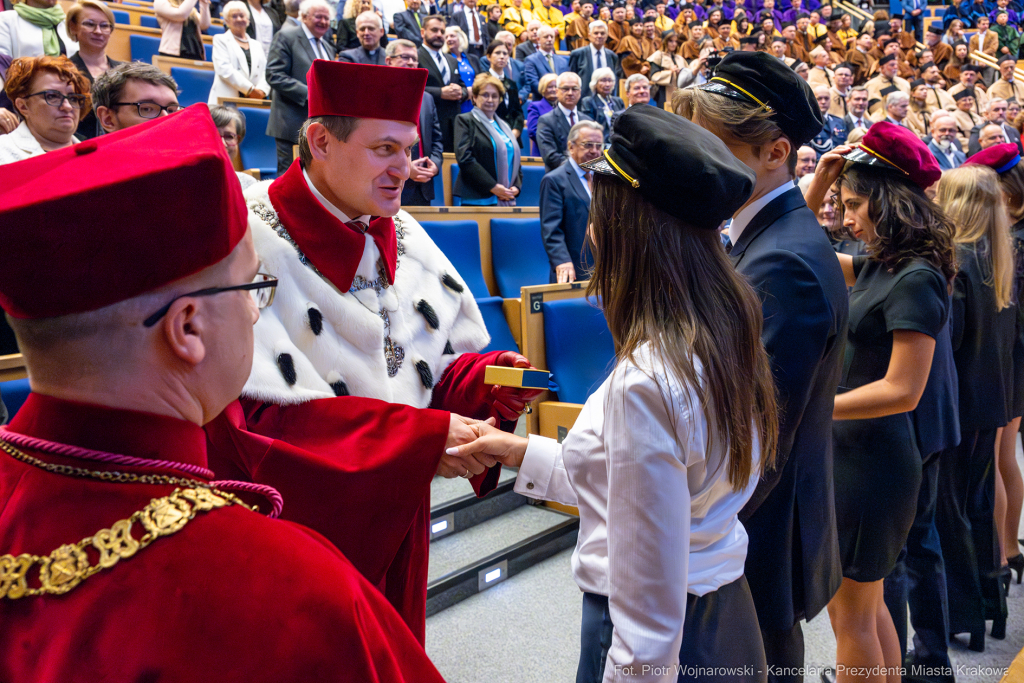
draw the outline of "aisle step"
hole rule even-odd
[[[496,488],[483,498],[477,497],[470,486],[464,483],[462,487],[463,495],[432,506],[431,511],[430,537],[432,543],[451,534],[465,530],[511,511],[526,504],[527,498],[514,492],[516,474],[514,470],[503,469],[502,475]]]
[[[578,518],[540,506],[522,505],[510,511],[471,527],[438,539],[431,543],[428,576],[427,616],[434,614],[512,576],[560,551],[575,545],[579,524]]]

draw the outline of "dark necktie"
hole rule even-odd
[[[445,63],[446,61],[441,53],[437,53],[437,59],[441,73],[442,81],[445,85],[449,84],[449,76],[447,68]]]
[[[597,64],[596,68],[603,68],[604,64],[603,63],[603,50],[597,52]]]
[[[551,54],[547,54],[546,57],[550,70],[551,73],[555,73],[555,67],[553,59],[553,57]]]
[[[473,44],[476,45],[480,43],[480,37],[478,20],[477,15],[475,10],[472,10],[470,13],[472,17],[473,25]]]
[[[569,111],[569,117],[570,127],[571,127],[575,125],[575,115],[573,111]]]

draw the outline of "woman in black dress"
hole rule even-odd
[[[1024,297],[1024,165],[1015,144],[1009,143],[993,146],[973,156],[970,163],[980,163],[994,169],[998,175],[1008,213],[1015,265],[1014,298],[1017,311],[1016,335],[1013,354],[1013,378],[1011,396],[1009,402],[1011,419],[997,436],[996,453],[996,531],[1000,539],[1003,564],[1016,572],[1016,581],[1020,584],[1024,568],[1024,558],[1018,545],[1018,532],[1024,495],[1024,483],[1016,458],[1016,445],[1020,428],[1021,417],[1024,413],[1024,307],[1020,303]]]
[[[849,328],[844,371],[834,409],[834,465],[836,514],[843,568],[843,584],[827,607],[837,639],[838,681],[898,681],[902,664],[899,641],[883,597],[883,580],[894,567],[914,519],[921,476],[921,460],[910,416],[921,398],[931,371],[935,340],[945,326],[950,310],[949,286],[955,273],[953,226],[923,193],[942,173],[927,147],[909,130],[884,122],[874,125],[857,148],[840,147],[822,157],[807,198],[813,211],[834,181],[840,190],[839,222],[846,231],[866,243],[867,256],[838,255],[851,290]],[[875,675],[854,675],[854,667],[864,667]]]
[[[1013,274],[1012,251],[1005,205],[996,173],[983,165],[971,164],[944,174],[939,184],[937,201],[955,226],[959,270],[953,287],[952,340],[959,382],[959,411],[961,443],[940,454],[940,489],[937,522],[945,562],[951,633],[970,632],[972,648],[983,647],[984,619],[994,619],[992,635],[998,638],[1005,636],[1005,595],[998,579],[1000,556],[994,520],[995,479],[994,468],[997,430],[1009,421],[1009,404],[1012,392],[1013,348],[1016,326],[1016,309],[1012,302]]]

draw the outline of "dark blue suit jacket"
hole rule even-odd
[[[928,148],[936,159],[939,165],[942,170],[948,170],[959,167],[966,161],[966,154],[959,149],[958,143],[954,142],[953,153],[956,160],[956,166],[950,165],[947,155],[938,148],[933,141],[928,141]]]
[[[764,320],[762,339],[770,357],[780,400],[780,429],[776,468],[766,473],[740,515],[749,535],[746,572],[762,629],[789,629],[798,619],[811,618],[825,607],[841,583],[842,575],[836,526],[832,461],[832,417],[834,398],[842,374],[848,319],[848,295],[844,276],[830,242],[796,186],[765,205],[746,227],[730,253],[730,260],[761,296]]]
[[[443,160],[443,149],[441,128],[433,98],[424,96],[421,101],[421,109],[419,123],[423,155],[420,154],[420,144],[413,147],[411,158],[415,160],[425,156],[430,158],[437,167],[439,174]],[[433,181],[421,183],[406,180],[402,194],[403,206],[411,199],[421,199],[429,202],[435,198]]]
[[[571,163],[567,162],[544,176],[541,181],[539,207],[542,237],[551,266],[550,282],[556,282],[555,266],[571,261],[575,270],[577,280],[585,279],[593,264],[593,258],[587,242],[586,235],[590,204],[590,197]]]
[[[581,90],[581,97],[588,97],[591,93],[589,84],[595,68],[591,45],[573,50],[569,57],[569,70],[579,75],[582,83]],[[613,74],[617,74],[619,63],[618,56],[608,48],[602,48],[602,58],[606,67],[611,68]],[[617,75],[612,91],[613,94],[618,93],[619,88]]]
[[[536,99],[540,97],[537,88],[541,77],[546,74],[551,73],[546,57],[538,51],[526,58],[525,63],[525,71],[524,84],[527,91]],[[555,72],[558,76],[568,70],[569,61],[567,57],[556,54],[553,58],[555,66]]]
[[[413,10],[407,10],[394,14],[394,24],[397,37],[412,41],[418,46],[422,45],[422,36],[420,26],[417,22]],[[429,15],[420,13],[420,23]]]

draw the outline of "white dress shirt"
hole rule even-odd
[[[744,230],[749,223],[757,214],[765,206],[780,195],[794,187],[792,181],[788,180],[782,184],[751,203],[738,212],[732,220],[728,230],[731,242],[735,245],[738,241]]]
[[[423,46],[430,56],[442,74],[442,78],[444,85],[449,85],[451,82],[451,70],[443,54],[438,51],[436,51],[424,44]]]
[[[316,59],[331,59],[327,51],[322,44],[322,39],[315,38],[305,23],[301,23],[302,30],[313,48],[314,54]]]
[[[870,120],[866,116],[856,117],[851,112],[850,117],[855,127],[860,127],[866,129],[870,127]]]
[[[480,46],[485,44],[486,38],[484,32],[484,23],[480,18],[479,13],[476,7],[472,8],[463,5],[463,10],[467,24],[467,38],[470,45]],[[474,19],[476,22],[476,26],[479,40],[474,40]]]
[[[644,345],[636,355],[637,365],[623,360],[587,402],[563,443],[531,434],[514,489],[521,494],[579,507],[580,529],[572,565],[575,580],[583,591],[607,596],[614,628],[603,681],[674,683],[678,674],[669,667],[676,663],[682,639],[688,593],[703,596],[735,580],[743,574],[748,535],[736,516],[756,488],[756,473],[742,492],[734,492],[728,478],[726,435],[716,434],[710,454],[707,450],[711,428],[704,413],[691,409],[700,404],[691,386],[667,372]],[[640,671],[647,664],[669,669],[655,673]],[[754,472],[759,460],[759,446],[754,442]],[[632,665],[634,674],[626,677],[621,667]],[[695,371],[702,373],[700,361],[694,357]]]
[[[261,45],[265,55],[269,55],[270,48],[274,33],[274,28],[273,23],[267,11],[260,9],[255,11],[250,3],[249,7],[254,19],[256,39]],[[311,38],[310,32],[306,28],[307,38]]]
[[[560,102],[555,105],[563,115],[570,126],[574,125],[580,121],[580,114],[577,107],[575,107],[571,110],[567,109]],[[570,111],[573,115],[574,122],[570,120]]]
[[[593,69],[595,70],[599,68],[605,68],[609,67],[608,60],[603,54],[603,49],[600,51],[596,50],[591,43],[590,47]],[[601,63],[599,64],[598,56],[600,56]]]

